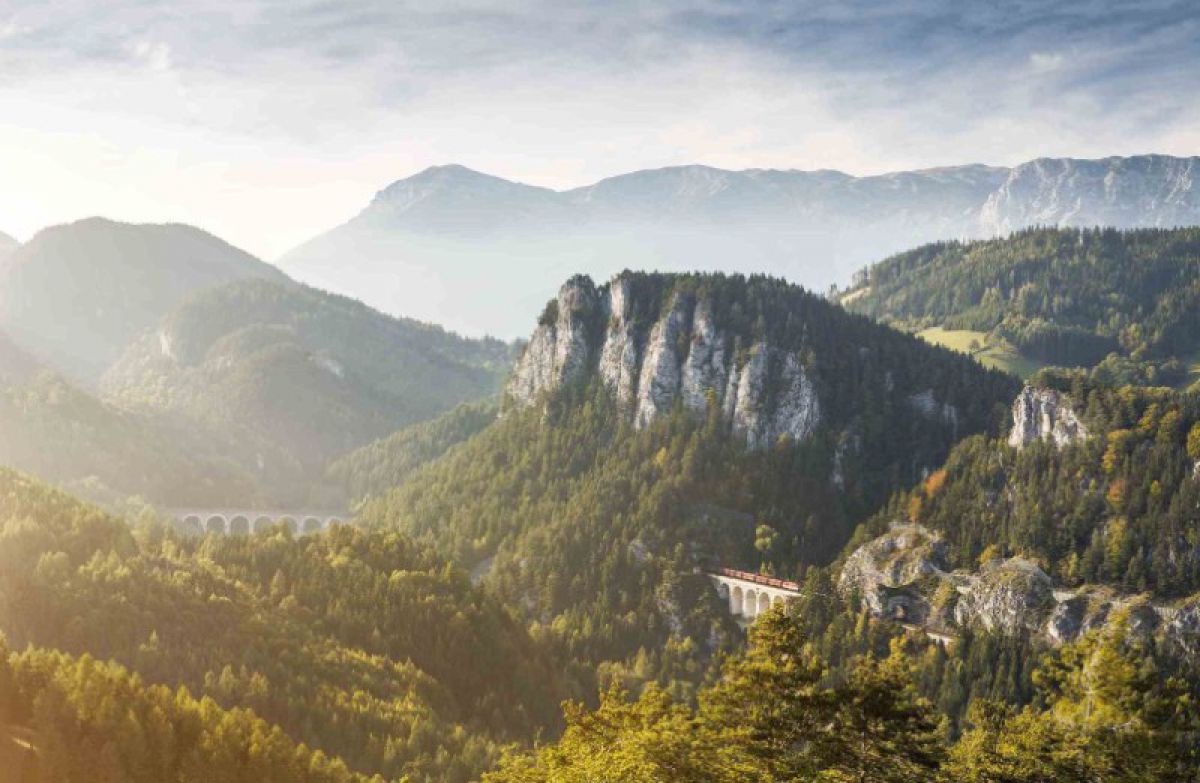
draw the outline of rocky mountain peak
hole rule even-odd
[[[1006,179],[987,199],[980,212],[980,226],[984,235],[1002,235],[1030,225],[1089,226],[1104,225],[1119,227],[1151,226],[1162,227],[1195,224],[1200,217],[1200,190],[1197,186],[1200,172],[1200,157],[1180,158],[1162,155],[1145,155],[1124,158],[1116,157],[1094,160],[1038,158],[1011,169]]]
[[[511,402],[519,408],[535,404],[541,397],[594,372],[638,427],[643,427],[678,404],[701,414],[712,404],[752,448],[764,447],[784,437],[800,441],[810,436],[821,421],[821,407],[812,375],[799,353],[762,339],[751,341],[734,333],[714,317],[712,300],[705,294],[680,288],[670,289],[665,300],[653,301],[652,291],[637,291],[637,277],[626,272],[598,289],[586,275],[571,278],[547,307],[511,377],[507,390]]]
[[[1088,437],[1088,431],[1073,409],[1071,401],[1067,395],[1052,389],[1034,387],[1026,385],[1012,405],[1013,424],[1008,443],[1015,448],[1022,448],[1037,440],[1050,439],[1060,448]]]

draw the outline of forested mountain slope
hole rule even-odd
[[[167,781],[228,781],[232,783],[366,783],[369,777],[349,772],[344,763],[295,742],[283,732],[244,709],[225,710],[208,698],[198,700],[185,691],[146,683],[121,667],[35,648],[12,654],[0,638],[0,783],[34,783],[38,781],[101,781],[117,783],[160,783]]]
[[[499,410],[497,402],[463,403],[434,419],[409,426],[341,457],[330,464],[326,472],[326,478],[344,491],[345,497],[353,501],[380,494],[402,483],[419,467],[439,457],[451,448],[477,434],[496,420]]]
[[[0,470],[0,630],[15,650],[30,645],[120,662],[147,683],[186,687],[198,697],[211,697],[224,709],[245,708],[283,729],[290,739],[344,760],[353,770],[418,781],[467,781],[496,759],[501,743],[530,740],[535,730],[556,725],[558,681],[540,649],[496,602],[470,587],[466,577],[399,534],[339,528],[328,534],[294,540],[284,531],[251,537],[179,540],[152,526],[132,532],[127,524],[22,475]]]
[[[283,282],[288,278],[273,267],[199,229],[182,225],[134,225],[93,218],[46,229],[13,251],[0,267],[0,325],[18,344],[56,370],[84,383],[93,383],[139,333],[152,326],[190,294],[234,279],[257,278]]]
[[[0,332],[0,465],[26,470],[99,502],[119,502],[132,495],[161,504],[252,503],[263,499],[254,476],[227,455],[231,444],[165,416],[152,416],[124,410],[102,401],[45,367]]]
[[[355,301],[303,287],[258,280],[236,282],[196,294],[167,315],[156,328],[139,339],[104,376],[101,386],[107,399],[132,410],[174,413],[241,442],[240,452],[264,485],[286,497],[302,493],[307,482],[320,478],[329,460],[407,425],[433,417],[455,405],[494,394],[508,366],[510,347],[495,340],[467,340],[430,325],[385,316]]]
[[[1041,387],[1027,389],[1013,406],[1016,425],[1008,439],[973,436],[955,447],[945,465],[910,492],[899,495],[859,533],[859,540],[880,535],[850,555],[841,575],[843,589],[859,592],[876,614],[897,615],[938,629],[983,628],[1055,643],[1072,640],[1089,629],[1125,616],[1139,633],[1155,638],[1160,648],[1195,659],[1200,652],[1200,565],[1195,534],[1200,517],[1200,397],[1167,389],[1105,388],[1078,374],[1042,376]]]
[[[509,410],[498,421],[365,507],[364,519],[411,532],[487,575],[485,582],[552,636],[584,676],[626,666],[666,679],[695,680],[708,653],[735,638],[727,613],[696,568],[717,563],[794,575],[810,563],[828,561],[841,549],[856,525],[896,489],[908,486],[941,460],[958,437],[987,429],[1016,392],[1016,382],[966,359],[847,313],[804,290],[767,278],[626,273],[603,287],[577,277],[548,306],[509,384]]]
[[[0,464],[36,474],[45,480],[66,485],[96,501],[117,501],[127,496],[139,496],[155,503],[171,505],[262,502],[263,498],[255,476],[228,454],[234,452],[233,443],[198,432],[179,421],[122,410],[96,398],[57,375],[44,370],[19,383],[0,383]]]
[[[755,621],[746,651],[725,661],[720,677],[704,688],[695,703],[680,701],[652,686],[633,699],[620,687],[607,691],[593,712],[578,704],[568,706],[568,726],[561,740],[528,753],[508,755],[498,772],[484,776],[485,783],[549,783],[604,780],[642,783],[788,781],[1055,783],[1196,781],[1195,690],[1156,664],[1152,648],[1118,631],[1093,635],[1039,659],[1035,669],[1036,698],[1022,708],[984,697],[975,700],[965,732],[950,734],[935,705],[919,693],[931,674],[957,683],[956,662],[943,646],[895,636],[881,647],[867,644],[840,673],[831,669],[808,623],[777,608]],[[959,653],[966,641],[949,649]]]
[[[1116,231],[1118,230],[1026,229],[1005,239],[933,244],[894,256],[870,267],[860,283],[840,297],[847,308],[904,328],[922,329],[932,327],[976,332],[981,349],[988,341],[1009,343],[1025,356],[1045,364],[1091,367],[1103,363],[1101,377],[1110,383],[1147,382],[1176,384],[1184,382],[1189,366],[1200,352],[1200,229]]]

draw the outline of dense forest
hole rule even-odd
[[[492,599],[471,588],[465,576],[396,532],[338,528],[325,535],[294,539],[284,529],[252,537],[181,539],[154,523],[137,529],[22,475],[0,472],[0,623],[13,650],[31,645],[120,663],[148,683],[184,688],[227,709],[248,709],[305,745],[341,759],[354,771],[420,781],[466,781],[494,762],[502,746],[554,727],[558,721],[559,679],[540,646]]]
[[[626,274],[631,333],[648,336],[681,298],[705,302],[716,329],[737,345],[756,341],[802,354],[821,406],[821,426],[807,439],[780,438],[765,448],[752,448],[711,398],[706,412],[676,408],[640,427],[594,371],[545,394],[536,406],[510,407],[499,421],[409,476],[398,487],[365,502],[360,517],[367,525],[399,528],[472,570],[475,577],[532,623],[536,634],[549,640],[573,673],[574,686],[587,696],[600,684],[632,671],[685,690],[702,678],[713,653],[735,646],[741,637],[700,571],[717,564],[794,576],[836,557],[857,526],[888,498],[940,463],[960,436],[997,427],[1019,385],[1014,379],[846,312],[797,287],[766,277]],[[352,486],[370,486],[374,463],[361,459],[346,476]],[[557,299],[539,319],[544,324],[560,319]],[[571,281],[584,293],[591,281]],[[580,319],[595,318],[598,311],[584,310]]]
[[[244,709],[225,710],[210,698],[195,699],[184,687],[176,690],[160,685],[150,685],[118,665],[32,648],[13,654],[0,639],[0,782],[11,783],[50,781],[101,783],[199,783],[218,780],[233,783],[366,783],[369,778],[350,772],[343,762],[294,742],[286,733]]]
[[[1063,585],[1108,584],[1130,593],[1147,591],[1169,599],[1200,592],[1200,559],[1197,555],[1197,524],[1200,519],[1200,483],[1197,479],[1200,456],[1200,396],[1160,388],[1108,387],[1092,382],[1084,372],[1043,372],[1038,382],[1063,389],[1087,426],[1088,437],[1061,449],[1051,441],[1040,441],[1016,451],[1002,440],[980,435],[963,440],[952,452],[944,467],[932,479],[897,497],[859,533],[860,539],[878,532],[897,519],[909,519],[942,533],[950,548],[954,566],[969,567],[995,556],[1021,555],[1039,563]]]
[[[1085,433],[1071,443],[1008,444],[1012,401],[1021,383],[770,277],[625,273],[629,309],[606,312],[608,288],[573,278],[586,307],[560,295],[539,318],[541,335],[579,325],[578,372],[526,399],[493,397],[510,348],[387,317],[313,290],[252,279],[189,297],[109,371],[104,402],[10,349],[0,372],[0,454],[130,512],[123,520],[16,471],[0,471],[0,765],[51,780],[576,781],[964,781],[978,783],[1194,781],[1200,720],[1194,650],[1163,644],[1122,609],[1058,647],[1042,636],[962,624],[947,630],[881,614],[838,577],[857,547],[903,524],[930,532],[962,573],[1014,556],[1044,569],[1062,589],[1094,586],[1176,611],[1199,590],[1200,396],[1121,383],[1164,378],[1189,322],[1183,313],[1081,287],[1141,320],[1143,343],[1122,315],[1091,334],[1114,341],[1092,370],[1044,370],[1032,380],[1071,406]],[[358,524],[298,538],[282,526],[256,535],[187,537],[120,490],[139,486],[160,497],[262,503],[267,498],[353,502]],[[603,339],[624,333],[636,379],[669,352],[679,370],[700,344],[722,349],[730,377],[765,355],[762,375],[689,399],[654,375],[655,415],[642,417],[600,371]],[[1014,258],[1071,254],[1106,269],[1110,258],[1190,257],[1186,232],[1028,232],[1007,241]],[[744,631],[704,571],[726,565],[798,580],[802,596]],[[988,326],[979,309],[941,310],[902,320],[985,331],[1053,361],[1016,331],[1008,310]],[[746,419],[797,416],[810,405],[811,431],[751,439]],[[1079,329],[1092,303],[1040,303],[1022,310],[1032,323],[1053,311]],[[999,251],[984,243],[925,248],[928,258]],[[850,305],[865,308],[887,284],[873,281]],[[686,325],[667,339],[664,324],[679,316]],[[786,373],[803,372],[803,395]]]
[[[1156,669],[1152,656],[1122,633],[1096,634],[1042,657],[1032,675],[1036,696],[1025,708],[983,698],[973,705],[962,735],[951,743],[935,706],[918,691],[920,649],[896,638],[886,650],[856,655],[840,675],[833,675],[797,622],[775,608],[753,625],[747,650],[726,660],[719,680],[703,689],[695,703],[681,702],[653,686],[632,701],[618,686],[607,691],[594,711],[570,704],[563,738],[534,751],[508,755],[499,770],[484,777],[490,783],[556,783],[604,780],[636,782],[853,781],[860,783],[910,783],[916,780],[981,783],[1083,783],[1093,781],[1152,783],[1196,780],[1196,704],[1185,683]]]
[[[102,401],[49,370],[39,369],[27,378],[0,383],[0,465],[17,466],[51,481],[61,482],[96,502],[119,503],[133,495],[156,503],[246,503],[258,501],[262,494],[259,478],[239,460],[228,457],[234,443],[210,433],[199,431],[174,418],[127,411]]]
[[[497,418],[498,404],[490,401],[474,403],[464,403],[434,419],[408,426],[332,461],[326,471],[327,482],[342,489],[346,497],[354,501],[383,493],[407,479],[417,468],[439,457],[452,447],[479,433]]]
[[[1119,382],[1182,383],[1187,365],[1200,350],[1200,229],[1140,230],[1039,228],[1024,230],[1006,238],[971,242],[946,242],[927,245],[883,260],[867,269],[862,284],[841,296],[847,308],[905,328],[941,327],[979,332],[1014,345],[1020,352],[1049,365],[1093,367],[1115,354],[1107,371]],[[1132,371],[1116,359],[1134,362]]]

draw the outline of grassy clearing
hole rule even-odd
[[[1022,378],[1027,378],[1043,366],[1040,362],[1021,355],[1012,345],[1006,342],[988,342],[988,335],[984,332],[968,330],[948,330],[941,327],[933,327],[918,332],[917,335],[928,342],[973,356],[986,366],[1004,371]]]

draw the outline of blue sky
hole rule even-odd
[[[1188,156],[1200,151],[1200,2],[676,2],[338,2],[334,0],[191,0],[169,3],[140,0],[0,0],[0,228],[23,238],[44,225],[98,213],[125,220],[179,220],[200,225],[268,258],[349,217],[387,183],[433,164],[457,162],[506,177],[560,188],[633,169],[695,162],[726,167],[833,168],[862,173],[973,162],[1007,165],[1040,156],[1094,157],[1155,151]]]

